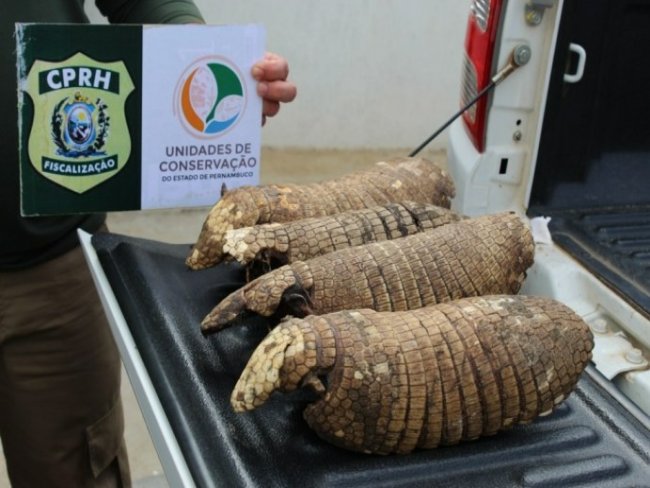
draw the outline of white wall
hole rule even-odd
[[[264,131],[264,142],[267,146],[317,148],[414,148],[458,109],[463,43],[470,0],[249,0],[240,2],[220,0],[196,0],[208,23],[263,23],[267,30],[267,49],[284,55],[290,61],[291,77],[298,85],[299,95],[295,102],[285,107],[279,116],[270,120]],[[431,147],[445,147],[446,138],[444,133]]]

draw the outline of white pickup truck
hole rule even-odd
[[[512,73],[452,126],[448,158],[457,186],[456,209],[471,215],[513,210],[531,217],[550,217],[550,237],[542,219],[538,220],[536,260],[527,277],[523,293],[549,295],[572,307],[591,325],[595,338],[594,366],[588,366],[573,393],[551,415],[491,437],[403,456],[369,456],[346,452],[318,439],[305,423],[301,414],[311,398],[302,391],[268,401],[264,408],[244,415],[232,412],[229,394],[252,352],[269,330],[267,319],[259,317],[205,339],[196,326],[212,307],[244,282],[245,270],[226,264],[190,274],[184,263],[189,247],[108,234],[81,237],[122,356],[171,486],[314,487],[410,487],[500,487],[524,488],[650,486],[650,321],[650,269],[650,116],[650,101],[643,89],[650,84],[650,64],[639,61],[650,42],[650,0],[474,0],[469,17],[462,107],[505,70]]]
[[[650,102],[646,92],[650,84],[649,48],[650,44],[650,0],[474,0],[471,5],[466,38],[461,102],[471,100],[511,59],[514,51],[526,54],[515,71],[451,126],[449,148],[449,166],[458,187],[456,209],[470,215],[512,210],[528,215],[539,226],[536,263],[529,273],[523,293],[549,295],[574,308],[590,325],[595,337],[594,364],[599,371],[648,415],[650,411],[650,138]],[[544,236],[545,224],[549,217],[550,236]]]

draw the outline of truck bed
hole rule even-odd
[[[253,349],[268,331],[268,323],[261,318],[206,338],[199,333],[199,321],[216,303],[243,283],[243,270],[236,265],[222,265],[204,271],[190,272],[183,263],[189,247],[108,234],[93,235],[92,243],[131,332],[196,486],[329,487],[333,486],[376,487],[453,487],[470,486],[497,487],[650,486],[650,420],[592,367],[587,368],[574,393],[554,413],[535,422],[476,441],[400,456],[373,456],[347,452],[323,442],[305,425],[301,413],[310,396],[303,392],[272,397],[262,408],[247,414],[234,414],[229,405],[230,394]]]
[[[570,253],[596,276],[629,300],[633,305],[647,317],[650,317],[650,205],[642,205],[620,208],[557,210],[546,211],[546,215],[551,217],[550,227],[555,241]]]

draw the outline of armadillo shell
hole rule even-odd
[[[349,174],[337,179],[317,183],[305,184],[270,185],[241,187],[224,193],[221,198],[208,214],[198,238],[185,263],[192,269],[202,269],[219,263],[223,257],[223,239],[228,230],[272,222],[287,222],[305,218],[336,214],[346,211],[406,200],[433,204],[448,208],[455,193],[454,185],[448,174],[435,164],[422,158],[397,158],[392,160],[377,163],[368,170]]]
[[[243,383],[266,377],[266,371],[254,371],[261,366],[260,358],[279,337],[294,337],[286,349],[293,356],[278,369],[282,385],[254,384],[247,389],[251,392],[278,390],[288,391],[307,382],[303,379],[314,375],[325,380],[326,390],[320,399],[305,408],[304,417],[311,428],[323,439],[343,448],[368,453],[407,453],[419,448],[432,448],[488,436],[517,424],[532,422],[537,416],[548,414],[570,394],[591,357],[593,339],[587,324],[565,305],[547,298],[500,295],[468,298],[407,312],[377,312],[365,309],[287,320],[269,334],[255,352],[233,394],[233,406],[247,388]],[[248,397],[249,406],[240,409],[251,409],[263,402]],[[283,363],[278,357],[273,357],[273,366]]]
[[[465,297],[495,294],[514,294],[518,292],[524,279],[526,270],[533,262],[534,244],[529,228],[521,218],[509,212],[464,220],[407,237],[344,249],[307,260],[295,262],[272,271],[247,284],[224,299],[202,321],[203,333],[211,333],[231,324],[247,310],[266,316],[276,314],[302,317],[311,314],[320,314],[354,308],[369,308],[379,311],[401,311]]]
[[[380,313],[367,310],[346,311],[321,317],[340,339],[337,345],[337,363],[329,377],[329,391],[324,398],[306,408],[304,416],[310,426],[325,440],[348,449],[377,453],[407,453],[416,448],[430,448],[486,436],[519,423],[528,423],[539,415],[550,413],[574,388],[591,355],[593,343],[588,326],[566,306],[545,298],[500,296],[465,299],[410,312]],[[398,347],[389,347],[392,342],[382,341],[382,337],[393,338]]]
[[[223,249],[225,260],[235,260],[248,267],[248,277],[256,277],[282,265],[301,260],[305,260],[339,250],[369,243],[390,240],[433,229],[460,220],[461,216],[450,210],[433,204],[404,201],[362,209],[353,210],[333,215],[303,219],[285,223],[262,224],[228,231],[225,236]]]

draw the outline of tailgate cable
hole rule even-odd
[[[520,44],[514,48],[510,56],[507,64],[491,78],[490,82],[471,100],[414,150],[409,155],[410,158],[416,155],[467,110],[480,100],[486,94],[499,84],[518,68],[527,64],[531,57],[531,50],[529,46],[524,44]]]

